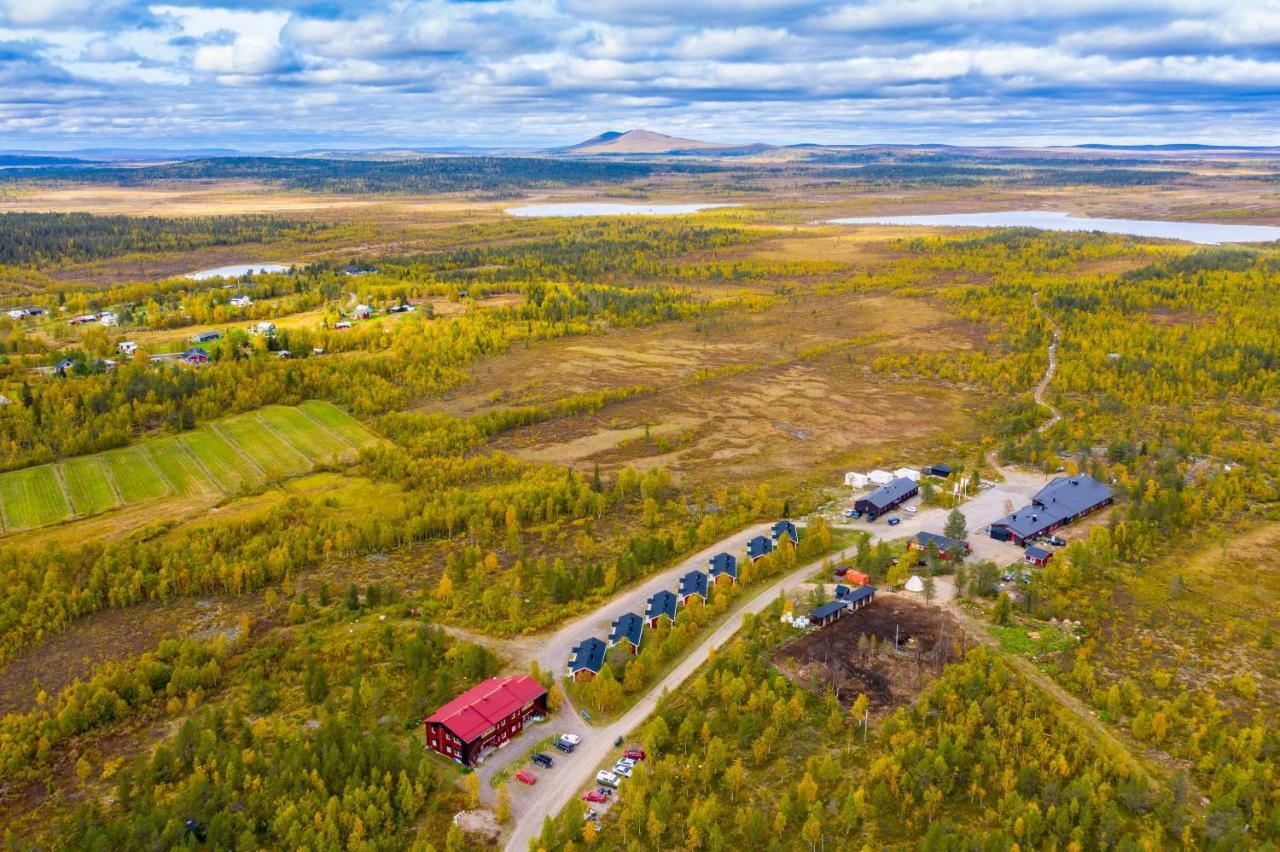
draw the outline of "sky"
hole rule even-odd
[[[460,146],[527,148],[572,143],[607,130],[637,128],[724,142],[1013,144],[1154,143],[1280,144],[1280,0],[862,0],[495,0],[486,3],[439,0],[234,0],[160,4],[121,0],[0,0],[0,149],[222,147],[250,151],[350,148]]]

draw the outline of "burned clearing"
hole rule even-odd
[[[881,594],[871,603],[777,649],[772,662],[799,682],[821,687],[825,693],[834,690],[841,704],[849,707],[861,693],[867,695],[872,713],[880,713],[911,702],[950,663],[962,658],[964,645],[962,630],[952,616],[937,608],[891,594]]]

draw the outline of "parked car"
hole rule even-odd
[[[862,513],[856,509],[850,509],[844,512],[844,517],[852,519],[856,519],[860,518]]]
[[[632,766],[621,763],[617,763],[613,768],[612,772],[617,775],[623,777],[630,777],[632,773]]]
[[[566,753],[570,753],[574,750],[575,746],[574,744],[567,742],[562,739],[557,739],[554,743],[554,747]]]
[[[535,763],[545,768],[551,768],[553,764],[553,759],[548,755],[540,752],[532,754],[531,760]]]
[[[611,772],[604,770],[600,770],[597,774],[596,779],[599,784],[616,789],[620,781],[619,776]]]
[[[1057,536],[1051,536],[1048,540],[1049,544],[1055,547],[1062,547],[1067,544],[1066,540],[1061,538]]]
[[[588,808],[584,814],[584,820],[589,821],[593,821],[598,819],[598,815],[596,811],[592,808]]]
[[[598,790],[590,790],[583,794],[582,799],[592,803],[603,803],[609,798]]]
[[[904,507],[904,511],[911,514],[915,514],[918,508],[909,506],[908,507]]]
[[[620,747],[623,741],[623,737],[620,735],[616,738],[614,743],[615,747]]]
[[[637,761],[645,759],[646,755],[645,750],[638,748],[630,748],[625,753],[624,757]]]
[[[887,524],[890,526],[895,526],[901,523],[901,519],[898,517],[893,517],[887,520]]]
[[[624,757],[618,761],[618,765],[624,765],[630,768],[634,768],[636,764],[635,759]]]
[[[597,787],[596,792],[606,797],[612,796],[614,791],[610,788],[606,787]]]
[[[559,739],[568,743],[576,747],[581,741],[581,737],[575,734],[561,733]]]
[[[526,770],[522,770],[515,775],[516,779],[522,783],[532,785],[536,783],[536,776],[532,773]]]

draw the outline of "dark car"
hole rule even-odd
[[[571,743],[558,739],[554,743],[554,747],[566,753],[571,753],[576,746]]]
[[[531,756],[531,760],[535,763],[545,768],[551,768],[553,764],[552,758],[548,755],[544,753],[535,753]]]
[[[901,519],[897,517],[893,517],[888,519],[887,523],[889,526],[893,526],[897,525],[901,523]]]

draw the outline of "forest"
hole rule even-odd
[[[245,243],[308,239],[335,227],[324,223],[291,220],[263,215],[179,218],[92,215],[87,213],[11,213],[0,213],[0,264],[48,268],[59,264],[84,262],[136,252],[157,253]]]
[[[0,171],[0,182],[25,183],[53,181],[134,186],[177,181],[259,180],[290,189],[346,194],[377,193],[495,192],[540,186],[571,185],[642,178],[652,174],[653,168],[644,164],[520,157],[461,156],[453,157],[429,157],[399,161],[345,159],[261,157],[221,157],[155,165],[36,168]]]

